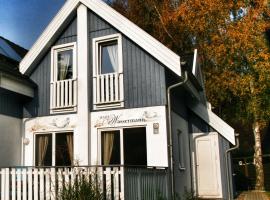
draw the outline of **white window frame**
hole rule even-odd
[[[124,107],[124,98],[123,67],[123,63],[122,42],[122,35],[120,34],[114,34],[105,36],[95,38],[92,40],[93,64],[93,94],[94,110],[106,109],[111,108],[115,108]],[[113,42],[113,41],[117,41],[118,53],[118,71],[114,74],[118,74],[120,78],[119,79],[119,85],[118,85],[120,93],[120,100],[118,101],[101,104],[96,102],[97,95],[97,91],[99,90],[97,82],[97,76],[100,75],[100,62],[100,55],[101,53],[99,47],[102,43]]]
[[[34,143],[33,148],[34,146],[33,152],[34,150],[33,157],[34,155],[33,162],[33,166],[36,166],[36,136],[39,135],[47,135],[51,134],[52,136],[52,163],[51,167],[56,166],[55,163],[56,163],[56,159],[55,156],[56,158],[55,152],[56,154],[56,134],[63,134],[72,133],[73,139],[73,158],[74,156],[74,131],[72,130],[67,130],[63,131],[58,131],[44,132],[40,132],[34,133]],[[71,161],[71,162],[75,162],[73,161],[75,160]]]
[[[76,79],[77,77],[77,52],[76,42],[71,42],[73,43],[69,43],[53,46],[51,50],[51,62],[52,60],[51,67],[51,81],[55,82],[56,80],[57,82],[58,70],[58,62],[57,58],[58,58],[57,54],[64,51],[71,50],[73,51],[73,61],[72,65],[73,69],[73,79]]]
[[[63,51],[72,50],[73,54],[72,61],[73,59],[72,66],[72,76],[73,74],[72,81],[76,82],[73,84],[75,85],[73,93],[74,97],[73,96],[75,104],[72,106],[60,108],[53,108],[53,92],[54,92],[51,87],[50,94],[51,98],[50,99],[50,113],[53,114],[57,113],[76,112],[77,110],[77,46],[76,42],[70,42],[72,43],[68,43],[54,46],[51,49],[51,84],[61,81],[56,80],[58,79],[58,53]]]
[[[118,165],[124,165],[124,129],[141,128],[145,128],[146,132],[146,155],[148,151],[147,146],[147,127],[142,125],[142,126],[123,127],[107,128],[102,128],[97,130],[98,138],[98,146],[97,152],[98,164],[101,165],[102,165],[102,136],[101,138],[102,132],[115,131],[119,131],[120,137],[120,164]],[[147,167],[148,165],[148,159],[147,161]]]

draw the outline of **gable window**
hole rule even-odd
[[[103,109],[117,107],[124,107],[123,77],[122,50],[122,39],[120,34],[110,35],[93,39],[93,75],[94,105],[94,109]]]
[[[76,89],[77,91],[76,62],[76,43],[70,43],[62,45],[54,46],[51,52],[51,58],[52,62],[51,67],[51,113],[67,112],[76,111],[77,102]]]
[[[38,166],[71,166],[73,163],[73,133],[66,132],[68,133],[62,132],[64,133],[52,133],[40,134],[36,134],[35,139],[35,165]]]

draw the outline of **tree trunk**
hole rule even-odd
[[[256,182],[255,189],[258,190],[264,190],[264,173],[262,161],[262,157],[261,140],[260,125],[258,121],[255,121],[253,125],[253,130],[255,143],[254,148],[254,162],[256,173]]]

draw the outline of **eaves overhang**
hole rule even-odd
[[[214,113],[204,105],[202,103],[198,102],[189,102],[188,107],[198,116],[205,122],[214,129],[222,136],[232,144],[235,145],[235,133],[234,129],[223,120]]]

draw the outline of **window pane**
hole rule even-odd
[[[147,159],[146,140],[146,128],[142,127],[144,128],[132,128],[124,129],[124,155],[124,164],[127,165],[139,165],[146,166],[147,164]]]
[[[120,156],[120,131],[104,131],[101,136],[102,138],[102,165],[108,165],[119,164],[121,163]]]
[[[73,137],[72,133],[58,133],[57,135],[56,133],[56,137],[55,158],[56,166],[69,166],[72,164],[71,160],[73,160]]]
[[[57,53],[57,64],[58,62],[57,71],[57,80],[61,80],[72,79],[73,77],[73,50],[65,50],[67,51],[62,51]]]
[[[36,166],[52,166],[52,135],[50,134],[42,134],[40,135],[36,135],[36,141],[35,158],[35,162]]]
[[[116,41],[114,42],[113,42],[102,44],[100,45],[101,51],[100,50],[101,56],[101,74],[112,73],[114,73],[118,71],[118,46]]]

